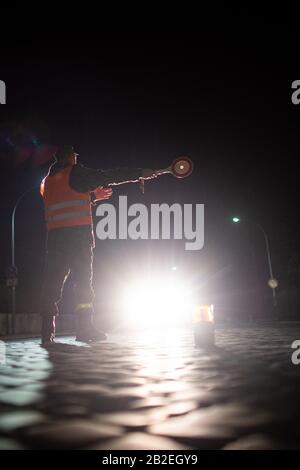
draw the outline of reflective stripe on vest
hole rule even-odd
[[[71,201],[66,201],[59,203],[49,205],[46,209],[47,213],[49,211],[53,211],[68,207],[83,205],[86,205],[88,201],[84,200],[69,200]]]
[[[54,221],[58,221],[66,219],[73,218],[87,217],[90,215],[90,211],[88,209],[87,211],[71,212],[59,214],[51,216],[47,215],[46,218],[47,222]]]

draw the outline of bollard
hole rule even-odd
[[[215,342],[215,330],[213,310],[213,305],[197,305],[194,310],[193,315],[194,334],[195,346],[200,348],[204,347],[209,347],[214,346]]]

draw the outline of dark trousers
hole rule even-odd
[[[64,283],[71,272],[74,283],[77,304],[89,304],[93,302],[94,297],[94,293],[92,285],[92,276],[93,250],[94,242],[91,227],[87,226],[81,227],[67,227],[56,229],[48,230],[46,260],[43,285],[41,296],[41,314],[50,316],[54,315],[58,315],[59,311],[58,305],[61,299]]]

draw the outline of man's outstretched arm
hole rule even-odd
[[[151,174],[152,170],[148,170],[127,168],[121,168],[105,170],[98,170],[85,167],[77,164],[73,168],[70,175],[70,184],[73,189],[80,192],[92,191],[101,186],[105,187],[111,185],[138,181],[140,177],[151,178]]]

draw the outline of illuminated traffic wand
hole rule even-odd
[[[157,170],[153,173],[157,176],[160,176],[164,174],[171,174],[177,178],[184,178],[190,176],[193,171],[194,166],[192,161],[189,157],[184,156],[176,158],[169,167],[162,169]],[[144,191],[145,180],[141,178],[139,184],[143,195]]]

